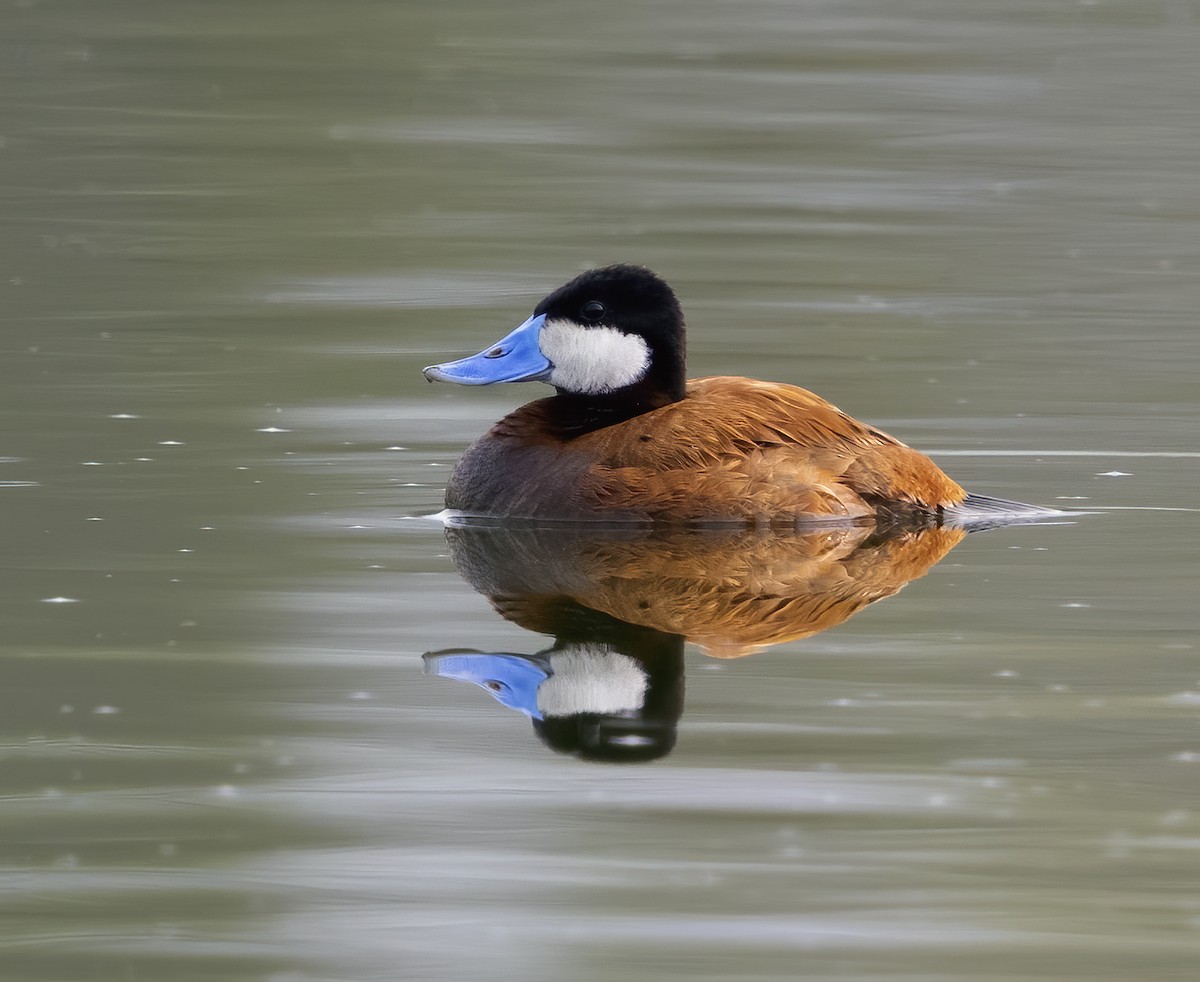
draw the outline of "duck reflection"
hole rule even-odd
[[[553,645],[535,654],[441,651],[425,655],[427,672],[483,686],[502,704],[530,716],[535,732],[553,750],[589,759],[633,762],[661,757],[672,750],[683,705],[683,642],[692,641],[711,657],[735,659],[779,643],[804,638],[838,625],[871,602],[890,596],[934,566],[967,534],[963,528],[888,529],[857,527],[778,531],[548,529],[465,525],[445,530],[458,571],[503,617],[526,629],[555,638]]]

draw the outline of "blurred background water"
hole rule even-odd
[[[0,729],[0,977],[8,980],[725,979],[1192,979],[1200,951],[1200,660],[1197,653],[1200,234],[1200,10],[1192,0],[864,0],[446,3],[7,0],[0,9],[0,421]],[[976,533],[918,582],[830,632],[729,661],[686,650],[686,697],[674,753],[656,763],[613,767],[549,753],[522,719],[473,688],[422,674],[421,653],[451,647],[534,653],[550,642],[500,618],[456,573],[435,513],[449,465],[490,420],[540,392],[529,386],[470,391],[424,385],[420,366],[480,348],[523,319],[542,294],[590,264],[620,260],[650,264],[677,287],[689,316],[691,374],[736,373],[802,384],[925,450],[974,491],[1102,511],[1075,524]]]

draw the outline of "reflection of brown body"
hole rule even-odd
[[[476,528],[448,529],[457,565],[472,585],[489,597],[501,615],[531,630],[546,631],[545,610],[568,600],[630,624],[688,638],[714,657],[739,657],[773,644],[806,637],[839,624],[869,603],[895,593],[911,580],[923,575],[965,536],[963,529],[935,528],[905,531],[852,527],[802,532],[717,533],[681,531],[634,536],[601,531]]]
[[[565,527],[551,528],[469,525],[445,530],[458,570],[505,618],[529,630],[555,637],[553,645],[533,655],[455,650],[426,654],[427,671],[484,686],[502,703],[531,715],[535,731],[551,749],[591,760],[649,761],[671,752],[684,705],[683,640],[697,642],[710,656],[732,658],[834,627],[874,600],[892,595],[946,555],[967,533],[959,528],[840,527],[817,530],[753,531]]]

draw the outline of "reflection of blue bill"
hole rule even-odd
[[[434,652],[424,656],[426,671],[441,677],[471,682],[487,690],[500,704],[540,720],[542,715],[537,703],[538,688],[551,674],[545,657],[500,653],[462,652],[444,653]]]

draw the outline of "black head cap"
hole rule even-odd
[[[616,264],[587,271],[551,293],[538,304],[533,315],[546,315],[547,320],[566,320],[588,327],[610,327],[645,339],[650,350],[651,362],[643,382],[638,383],[639,396],[659,405],[683,398],[686,381],[685,362],[685,323],[679,301],[668,284],[647,268],[629,264]]]

